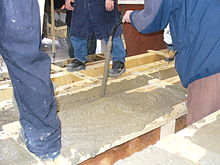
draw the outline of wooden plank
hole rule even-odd
[[[115,163],[118,160],[125,158],[129,156],[135,152],[138,152],[142,150],[148,146],[154,144],[159,140],[160,134],[160,129],[158,128],[147,133],[129,141],[121,145],[115,147],[95,157],[85,161],[79,164],[80,165],[111,165]]]
[[[0,94],[1,92],[0,98],[0,102],[11,99],[12,98],[13,88],[11,87],[7,87],[9,88],[1,89],[0,90]]]
[[[170,121],[164,125],[162,127],[161,125],[161,130],[160,133],[161,131],[160,138],[161,139],[169,135],[174,133],[175,131],[176,120],[172,120]]]
[[[187,115],[185,115],[181,117],[177,119],[176,118],[176,122],[175,133],[187,127]]]
[[[132,58],[127,58],[126,61],[125,66],[126,64],[126,69],[128,69],[143,65],[151,63],[162,60],[162,58],[161,57],[157,55],[147,54],[141,54],[143,55],[139,55]],[[80,71],[82,73],[88,76],[95,77],[101,76],[103,75],[104,65],[102,62],[100,65],[98,65],[89,67],[88,66],[86,70]]]
[[[57,89],[56,94],[59,96],[66,94],[70,94],[76,90],[79,92],[78,89],[84,90],[84,88],[96,86],[100,84],[103,73],[103,63],[97,63],[89,66],[88,65],[87,70],[83,71],[70,73],[66,71],[66,69],[56,65],[52,64],[51,67],[51,77],[52,81],[56,84]],[[141,54],[137,56],[133,56],[126,59],[127,60],[126,64],[127,70],[123,75],[117,78],[109,78],[108,84],[136,78],[138,76],[143,75],[147,75],[158,71],[162,69],[169,68],[174,66],[174,64],[167,63],[160,59],[160,56],[156,55],[153,53],[144,53],[146,54]],[[11,99],[12,93],[12,89],[5,89],[0,92],[0,101],[8,100]],[[168,82],[163,82],[164,85],[179,81],[178,78],[174,77],[166,81]],[[10,80],[0,82],[0,86],[7,84],[11,85],[10,84]],[[152,90],[156,87],[149,89]],[[103,56],[101,53],[99,56]],[[160,50],[163,51],[165,50]]]
[[[66,74],[63,72],[61,72],[60,75],[58,73],[55,78],[55,74],[54,76],[52,76],[51,80],[54,82],[57,87],[60,86],[62,86],[72,83],[83,80],[77,76],[76,76],[72,74]]]
[[[148,146],[151,145],[155,144],[156,142],[160,140],[161,136],[161,127],[158,127],[154,129],[153,130],[146,133],[129,141],[108,150],[103,153],[100,154],[93,158],[91,158],[79,164],[80,165],[112,165],[117,161],[121,159],[123,159],[132,155],[133,153],[141,151]],[[183,120],[182,116],[176,120],[178,120],[178,122],[181,118]],[[174,123],[172,119],[172,124],[172,125],[177,122],[175,122]],[[173,126],[176,127],[177,127],[177,123]],[[174,127],[173,129],[174,132]]]

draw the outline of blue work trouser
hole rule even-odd
[[[61,128],[59,120],[56,113],[56,106],[52,84],[50,78],[50,65],[51,65],[49,56],[39,50],[41,40],[40,33],[40,26],[39,9],[37,0],[1,0],[0,7],[0,52],[7,66],[8,70],[14,90],[14,94],[20,114],[20,122],[22,126],[27,147],[31,152],[44,159],[56,157],[59,154],[61,146]]]
[[[74,49],[75,58],[83,63],[85,63],[87,60],[86,56],[88,55],[87,46],[87,44],[88,40],[86,39],[78,38],[73,36],[70,38],[73,45]],[[126,54],[124,46],[122,40],[120,36],[113,38],[112,56],[112,61],[118,61],[125,62],[125,58]],[[107,44],[108,39],[104,39]]]

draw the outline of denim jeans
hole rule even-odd
[[[113,63],[114,61],[118,61],[125,62],[126,51],[125,50],[122,40],[120,36],[113,38],[113,42],[112,53],[112,59]],[[108,38],[106,38],[104,39],[106,44],[107,44],[108,40]]]
[[[67,36],[68,50],[69,56],[70,58],[74,58],[74,51],[70,38],[70,27],[67,27]]]
[[[85,63],[87,60],[86,56],[88,55],[87,45],[89,40],[80,38],[74,37],[73,36],[70,38],[73,45],[74,49],[75,58],[83,63]],[[125,58],[126,54],[125,49],[121,38],[120,36],[113,39],[112,57],[113,62],[114,61],[118,61],[125,62]],[[109,38],[104,38],[105,42],[107,43],[108,39]]]

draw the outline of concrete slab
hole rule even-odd
[[[37,163],[36,159],[25,149],[15,141],[11,138],[7,138],[9,139],[1,140],[0,141],[0,165],[28,165],[32,164]]]
[[[149,146],[149,147],[140,152],[135,153],[130,157],[123,160],[120,160],[116,163],[113,165],[148,165],[146,164],[153,165],[194,165],[193,163],[183,158],[179,157],[174,154],[170,153],[155,146]]]
[[[14,108],[9,108],[11,109],[7,109],[0,112],[0,120],[1,118],[0,123],[0,131],[2,131],[2,126],[9,123],[16,121],[20,120],[19,119],[19,116],[18,111]]]
[[[89,157],[93,157],[99,153],[101,148],[107,145],[111,146],[112,144],[123,136],[131,134],[135,132],[141,131],[146,125],[163,116],[168,115],[173,111],[172,107],[180,102],[185,99],[185,94],[177,96],[169,90],[163,88],[159,88],[149,92],[140,92],[124,93],[112,96],[113,97],[102,98],[96,101],[72,108],[67,111],[61,111],[59,115],[62,122],[63,140],[63,149],[74,149],[78,155],[77,157],[85,157],[89,154]]]

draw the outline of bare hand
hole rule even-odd
[[[131,12],[133,12],[133,10],[127,10],[123,17],[122,22],[124,23],[129,22],[127,23],[131,23],[130,16]]]
[[[105,7],[107,11],[112,11],[114,8],[114,1],[112,0],[106,0],[105,3]]]
[[[75,0],[66,0],[65,5],[67,10],[74,10],[74,8],[71,4],[71,2],[75,2]]]

